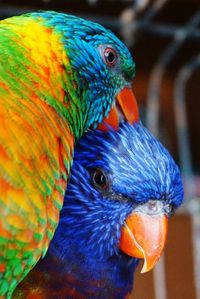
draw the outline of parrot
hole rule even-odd
[[[116,299],[127,298],[132,290],[134,273],[139,261],[144,260],[142,272],[146,272],[152,269],[157,262],[163,251],[167,235],[168,219],[181,204],[183,200],[184,192],[179,168],[169,153],[164,147],[140,122],[136,122],[132,125],[127,122],[121,122],[118,131],[112,129],[105,132],[99,130],[86,133],[79,141],[76,147],[71,175],[65,195],[63,208],[60,213],[60,221],[45,257],[38,262],[36,266],[18,286],[12,298],[17,299],[23,298],[32,299]]]
[[[100,25],[78,17],[52,11],[39,11],[18,16],[14,16],[0,21],[0,125],[1,129],[0,138],[0,211],[1,215],[0,224],[0,298],[11,298],[13,292],[17,285],[46,253],[59,221],[59,213],[63,205],[64,197],[73,159],[74,148],[82,134],[90,128],[94,129],[105,120],[101,130],[109,129],[107,124],[117,130],[120,120],[125,118],[130,124],[138,120],[138,109],[131,85],[135,72],[135,62],[126,46],[109,30]]]

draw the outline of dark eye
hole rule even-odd
[[[105,174],[104,174],[102,170],[98,169],[96,169],[95,171],[94,169],[93,177],[93,181],[95,186],[100,189],[105,190],[108,188],[108,181]]]
[[[117,52],[112,48],[108,47],[104,49],[104,57],[106,64],[110,67],[116,66],[115,65],[118,59],[118,57]]]

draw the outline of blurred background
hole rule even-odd
[[[137,74],[133,84],[134,91],[140,106],[140,114],[143,121],[148,128],[164,143],[180,166],[185,186],[185,202],[181,209],[171,220],[169,231],[169,236],[165,253],[153,272],[146,274],[136,274],[134,292],[129,298],[136,299],[200,299],[200,0],[116,0],[64,0],[60,1],[52,0],[0,0],[0,18],[6,17],[40,9],[51,9],[77,15],[100,23],[114,31],[127,45],[132,53],[137,65]]]

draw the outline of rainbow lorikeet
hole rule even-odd
[[[171,214],[181,203],[183,199],[183,188],[179,170],[169,153],[139,122],[132,125],[125,123],[120,125],[119,131],[99,132],[90,132],[80,140],[75,151],[74,162],[70,181],[68,185],[63,208],[60,215],[60,221],[46,256],[42,259],[19,286],[14,294],[13,299],[25,298],[44,299],[123,299],[131,292],[134,272],[140,258],[144,259],[143,273],[149,270],[155,265],[161,254],[166,240],[167,224],[168,218]]]
[[[135,72],[135,64],[129,52],[122,42],[112,33],[100,25],[69,15],[53,12],[37,12],[9,18],[0,22],[0,134],[0,211],[1,215],[0,226],[0,298],[10,298],[13,291],[18,283],[45,253],[56,229],[59,217],[59,212],[63,204],[65,190],[72,161],[74,146],[79,137],[92,125],[96,127],[111,110],[107,122],[114,127],[118,127],[118,111],[115,106],[120,106],[120,114],[131,123],[138,118],[136,101],[130,88]]]

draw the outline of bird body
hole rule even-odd
[[[151,134],[141,123],[136,123],[132,126],[125,123],[120,125],[119,131],[99,132],[89,132],[80,140],[75,151],[74,160],[70,181],[67,187],[64,203],[60,216],[60,221],[46,256],[42,259],[19,286],[14,294],[14,299],[24,298],[51,299],[57,298],[62,299],[122,299],[129,295],[132,289],[133,277],[139,259],[126,252],[126,247],[123,243],[124,230],[129,224],[128,219],[134,215],[142,218],[145,214],[154,221],[161,213],[168,217],[180,205],[183,199],[183,189],[179,169],[168,152]],[[147,228],[140,233],[141,226],[136,221],[135,232],[135,238],[142,244],[144,251],[152,246],[143,247],[142,238],[146,242],[152,242],[157,251],[154,241],[156,226],[152,226],[149,238],[146,231],[152,222],[147,223]],[[147,261],[145,255],[152,254],[146,251],[143,257]],[[135,242],[132,237],[131,242]]]
[[[71,16],[54,12],[37,12],[10,18],[0,22],[0,125],[0,212],[2,216],[0,223],[0,298],[10,298],[15,287],[46,252],[59,220],[59,212],[63,204],[64,195],[73,157],[74,146],[82,134],[92,125],[97,126],[115,105],[116,96],[122,89],[130,84],[135,71],[135,66],[131,56],[127,49],[115,36],[100,25]]]

